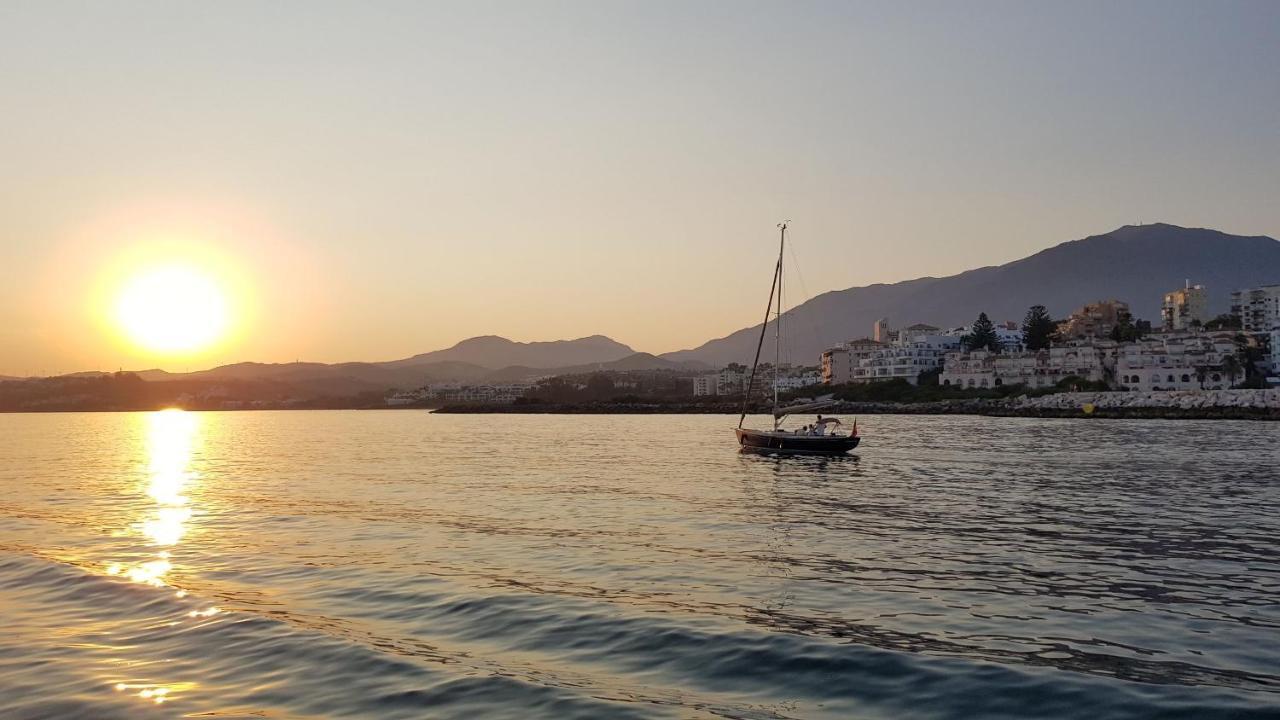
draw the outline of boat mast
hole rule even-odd
[[[780,231],[780,251],[777,266],[777,286],[778,300],[776,312],[775,333],[775,359],[772,382],[773,388],[773,429],[777,430],[779,423],[777,415],[778,401],[778,386],[777,381],[780,368],[780,354],[781,320],[783,301],[783,260],[787,222],[778,224]]]
[[[771,282],[769,298],[753,363],[748,383],[745,389],[743,403],[738,427],[741,428],[743,424],[754,386],[754,381],[766,332],[770,315],[773,310],[774,293],[780,291],[780,278],[782,270],[782,249],[780,245],[779,257],[775,269],[775,274]],[[781,226],[785,238],[785,222]],[[774,406],[776,411],[776,394],[775,396]]]

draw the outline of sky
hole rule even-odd
[[[0,375],[156,367],[182,372],[245,359],[268,362],[396,359],[488,333],[526,342],[604,334],[649,353],[684,349],[759,321],[771,275],[779,220],[792,221],[789,300],[853,286],[941,275],[1014,260],[1055,244],[1138,222],[1167,222],[1244,234],[1280,234],[1280,2],[608,2],[122,2],[0,2]],[[235,305],[228,335],[210,347],[177,355],[147,351],[124,340],[107,311],[131,275],[169,258],[205,267]]]

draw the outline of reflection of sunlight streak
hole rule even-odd
[[[146,445],[148,460],[147,494],[154,503],[148,514],[132,527],[156,546],[154,558],[133,564],[113,563],[106,568],[106,575],[128,579],[133,582],[163,588],[168,586],[165,577],[173,568],[174,547],[179,543],[192,516],[185,490],[199,478],[190,468],[195,443],[198,439],[199,418],[196,414],[179,411],[162,411],[147,415]],[[128,694],[150,704],[159,705],[179,699],[180,695],[195,688],[196,683],[115,682],[114,691]],[[186,616],[198,621],[222,612],[218,607],[208,606],[189,611]],[[175,590],[174,596],[180,599],[188,596],[185,590]]]
[[[145,521],[141,525],[142,532],[157,544],[162,545],[174,545],[180,540],[185,530],[184,523],[191,517],[191,511],[186,508],[162,508],[156,512],[156,517]]]
[[[169,560],[162,558],[157,560],[145,562],[131,567],[125,567],[118,563],[110,565],[107,569],[107,575],[125,577],[135,582],[159,587],[164,586],[163,576],[173,567]]]
[[[171,699],[173,694],[190,690],[195,687],[195,683],[186,682],[182,683],[173,683],[161,685],[155,684],[134,684],[119,682],[113,686],[117,692],[132,691],[136,690],[137,697],[159,705]]]
[[[147,416],[147,444],[149,479],[147,493],[157,505],[150,516],[134,526],[156,546],[175,546],[184,535],[187,521],[192,517],[187,498],[183,493],[184,488],[198,476],[189,469],[199,425],[198,415],[171,410],[152,413]],[[125,577],[135,582],[156,586],[165,586],[164,577],[172,568],[170,551],[162,550],[156,559],[128,567],[118,564],[107,567],[108,575]]]

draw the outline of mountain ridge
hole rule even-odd
[[[706,370],[710,367],[696,362],[680,362],[662,359],[648,353],[633,352],[620,358],[554,367],[536,367],[514,364],[493,368],[455,360],[414,360],[410,358],[383,362],[351,362],[327,364],[314,362],[266,363],[247,361],[186,373],[173,373],[155,369],[134,372],[144,380],[156,382],[172,382],[193,380],[235,382],[275,382],[322,391],[328,388],[347,393],[414,387],[440,382],[509,383],[550,375],[576,374],[600,371],[671,370]],[[598,335],[582,339],[595,349],[604,351],[603,357],[611,357],[621,344]],[[495,336],[486,336],[483,344],[504,348],[517,343]],[[560,350],[576,340],[542,343],[526,343],[522,345],[556,346]],[[84,377],[108,374],[91,371],[75,374]],[[434,352],[419,354],[417,358],[439,357]],[[537,350],[541,357],[550,357],[542,350]],[[580,348],[570,353],[581,357]]]
[[[800,338],[793,337],[792,357],[803,364],[815,364],[822,350],[840,342],[869,335],[873,322],[887,316],[894,328],[921,322],[947,327],[970,323],[979,312],[987,312],[993,320],[1020,320],[1029,304],[1043,304],[1057,318],[1088,302],[1112,297],[1129,302],[1137,317],[1158,320],[1162,294],[1182,286],[1185,279],[1209,287],[1211,315],[1226,311],[1228,294],[1237,288],[1280,282],[1280,242],[1268,236],[1239,236],[1204,228],[1186,228],[1165,223],[1122,227],[1111,232],[1063,242],[1002,265],[989,265],[942,277],[925,277],[825,292],[784,313],[784,327],[800,328]],[[688,349],[660,354],[662,358],[680,361],[695,360],[716,365],[751,360],[760,329],[759,323]],[[817,330],[804,338],[805,327]]]

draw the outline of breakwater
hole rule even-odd
[[[953,399],[918,403],[881,402],[841,402],[826,411],[835,414],[980,415],[1022,417],[1063,417],[1280,420],[1280,389],[1248,390],[1059,393],[1034,397]],[[732,414],[741,411],[740,403],[599,402],[595,403],[537,403],[506,405],[484,404],[462,404],[446,406],[435,411],[443,413],[620,414]],[[767,407],[750,407],[749,412],[767,412]]]

